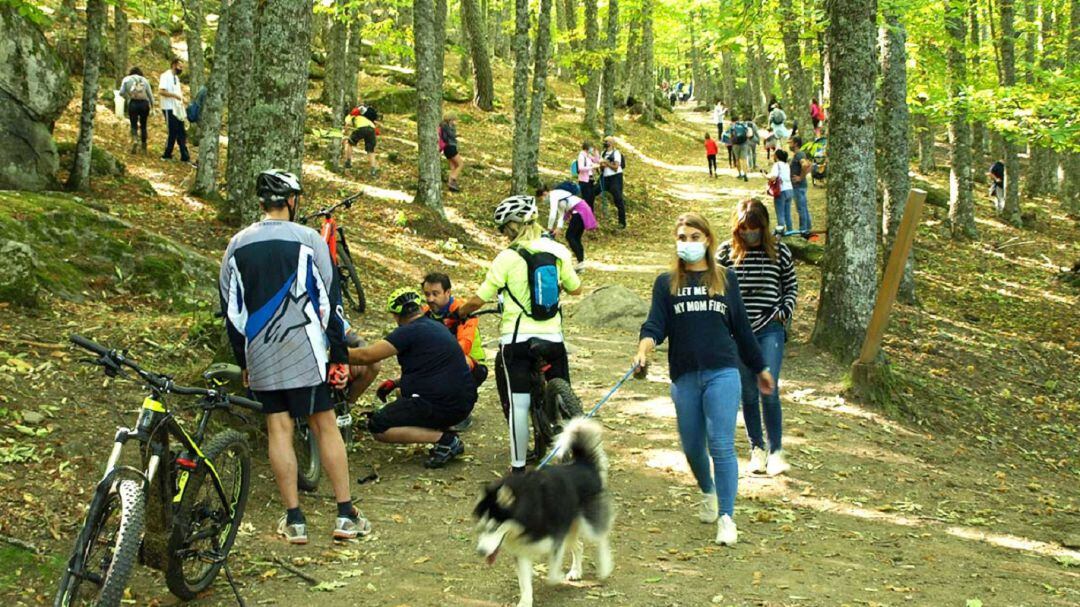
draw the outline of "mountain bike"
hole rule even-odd
[[[320,235],[328,244],[331,256],[338,270],[340,278],[342,297],[352,310],[359,314],[363,314],[366,309],[366,298],[359,275],[353,262],[345,236],[344,228],[338,225],[333,215],[336,210],[340,208],[348,209],[363,193],[356,193],[333,205],[302,216],[297,219],[298,223],[305,224],[317,217],[322,217],[323,221],[320,230]]]
[[[321,463],[318,442],[308,426],[306,419],[296,419],[294,425],[294,435],[293,444],[297,462],[297,485],[300,490],[311,492],[317,489],[321,473]],[[337,419],[337,424],[347,450],[353,445],[353,420],[346,390],[332,389],[331,394]],[[202,375],[212,386],[221,387],[230,384],[234,386],[242,385],[242,371],[237,365],[226,363],[214,363]]]
[[[166,582],[172,594],[188,601],[207,588],[225,565],[245,509],[251,477],[250,453],[245,436],[234,430],[224,430],[204,440],[213,412],[219,410],[236,414],[232,409],[234,405],[258,411],[262,407],[256,402],[218,390],[176,385],[171,377],[145,370],[130,359],[125,351],[110,349],[78,335],[70,335],[71,342],[98,356],[87,361],[103,367],[107,377],[130,376],[126,370],[134,371],[148,392],[134,428],[119,427],[115,435],[114,444],[61,578],[53,607],[77,606],[114,607],[120,603],[142,545],[149,490],[164,461],[167,493],[162,499],[168,504]],[[194,433],[189,433],[165,404],[163,396],[170,394],[200,397],[197,403],[182,409],[199,409]],[[135,439],[142,446],[144,469],[118,464],[125,444]],[[169,448],[169,437],[178,441],[180,450]]]

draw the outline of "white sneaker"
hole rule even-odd
[[[721,545],[734,546],[737,541],[737,528],[731,516],[724,514],[719,520],[717,526],[718,528],[715,543]]]
[[[782,450],[778,450],[768,455],[766,465],[766,473],[770,476],[776,476],[785,473],[790,470],[791,465],[787,462]]]
[[[699,520],[703,523],[713,523],[717,521],[719,515],[717,497],[715,491],[708,493],[702,493],[700,507],[698,515]]]
[[[752,447],[748,468],[748,472],[752,474],[762,474],[766,472],[766,453],[763,449],[756,447]]]

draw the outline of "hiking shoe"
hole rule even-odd
[[[463,432],[469,429],[473,425],[474,421],[472,415],[470,414],[463,420],[457,424],[450,427],[450,431],[457,433],[458,432]]]
[[[702,492],[700,507],[698,515],[699,520],[703,523],[712,523],[716,522],[719,516],[717,497],[715,491],[707,493]]]
[[[790,470],[791,465],[787,462],[782,450],[778,450],[768,455],[766,465],[766,473],[770,476],[775,476],[783,474]]]
[[[442,468],[450,461],[460,455],[464,452],[464,443],[455,435],[450,445],[436,444],[430,453],[430,458],[423,464],[427,468]]]
[[[283,515],[279,520],[277,530],[277,534],[285,537],[289,544],[303,545],[308,543],[308,537],[306,533],[306,523],[290,524],[287,523],[287,516]]]
[[[454,182],[452,182],[447,185],[450,192],[459,192],[461,191],[457,184]]]
[[[379,169],[372,167],[369,172],[369,174],[371,178],[375,178],[377,177],[379,173]]]
[[[763,474],[766,470],[766,452],[762,449],[758,447],[752,447],[749,464],[747,469],[750,474]]]
[[[351,168],[352,165],[351,160],[345,160],[343,165],[345,169]]]
[[[736,544],[737,540],[737,528],[731,516],[724,514],[718,521],[717,525],[718,531],[715,539],[715,543],[721,545],[732,546]]]
[[[359,510],[353,507],[353,516],[347,517],[337,517],[334,530],[332,536],[334,540],[347,540],[368,535],[371,531],[372,525],[362,514]]]

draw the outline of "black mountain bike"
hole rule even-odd
[[[350,308],[358,314],[363,314],[366,309],[366,298],[359,275],[353,262],[345,236],[344,228],[338,225],[333,215],[336,210],[340,208],[349,209],[362,193],[356,193],[333,205],[299,217],[296,222],[306,224],[313,219],[319,217],[323,218],[320,234],[323,239],[328,245],[332,258],[339,272],[342,296]]]
[[[249,449],[244,435],[234,430],[225,430],[203,441],[214,410],[232,411],[233,405],[261,411],[259,403],[218,390],[175,385],[171,377],[145,370],[128,358],[126,352],[110,349],[77,335],[69,336],[72,342],[98,356],[89,362],[102,366],[107,377],[128,376],[125,368],[135,372],[148,389],[135,428],[118,427],[103,478],[97,483],[90,506],[60,581],[53,607],[77,606],[114,607],[120,603],[142,545],[149,489],[159,471],[166,475],[168,522],[166,581],[171,593],[187,601],[208,587],[225,564],[241,522],[249,490],[251,467]],[[200,397],[197,403],[184,409],[199,409],[194,434],[189,434],[162,400],[166,393]],[[132,439],[142,444],[144,470],[118,464],[124,446]],[[179,443],[180,450],[169,448],[170,436]]]
[[[305,420],[294,420],[294,449],[297,460],[297,485],[300,490],[309,492],[317,489],[321,474],[320,455],[318,443]],[[331,389],[331,396],[333,400],[338,426],[347,450],[353,445],[353,421],[346,390]],[[202,375],[211,385],[219,388],[229,384],[236,386],[242,385],[242,371],[237,365],[226,363],[214,363]]]

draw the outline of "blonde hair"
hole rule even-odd
[[[503,227],[504,231],[513,230],[512,240],[510,246],[527,243],[542,237],[543,233],[542,227],[534,220],[530,220],[527,224],[514,221],[509,222]]]
[[[770,229],[769,215],[766,206],[757,198],[750,198],[739,202],[732,214],[731,260],[735,263],[740,263],[747,253],[748,249],[739,232],[741,226],[762,231],[761,243],[767,256],[775,263],[778,257],[778,249],[776,236]]]
[[[681,215],[677,218],[674,231],[677,237],[679,227],[684,226],[694,228],[704,233],[707,239],[707,248],[705,257],[708,267],[704,274],[702,281],[707,288],[709,297],[725,295],[727,284],[726,269],[719,265],[716,259],[717,239],[707,219],[698,213],[688,212]],[[679,290],[687,286],[689,281],[688,273],[685,262],[675,254],[672,266],[670,290],[672,295],[677,295]]]

